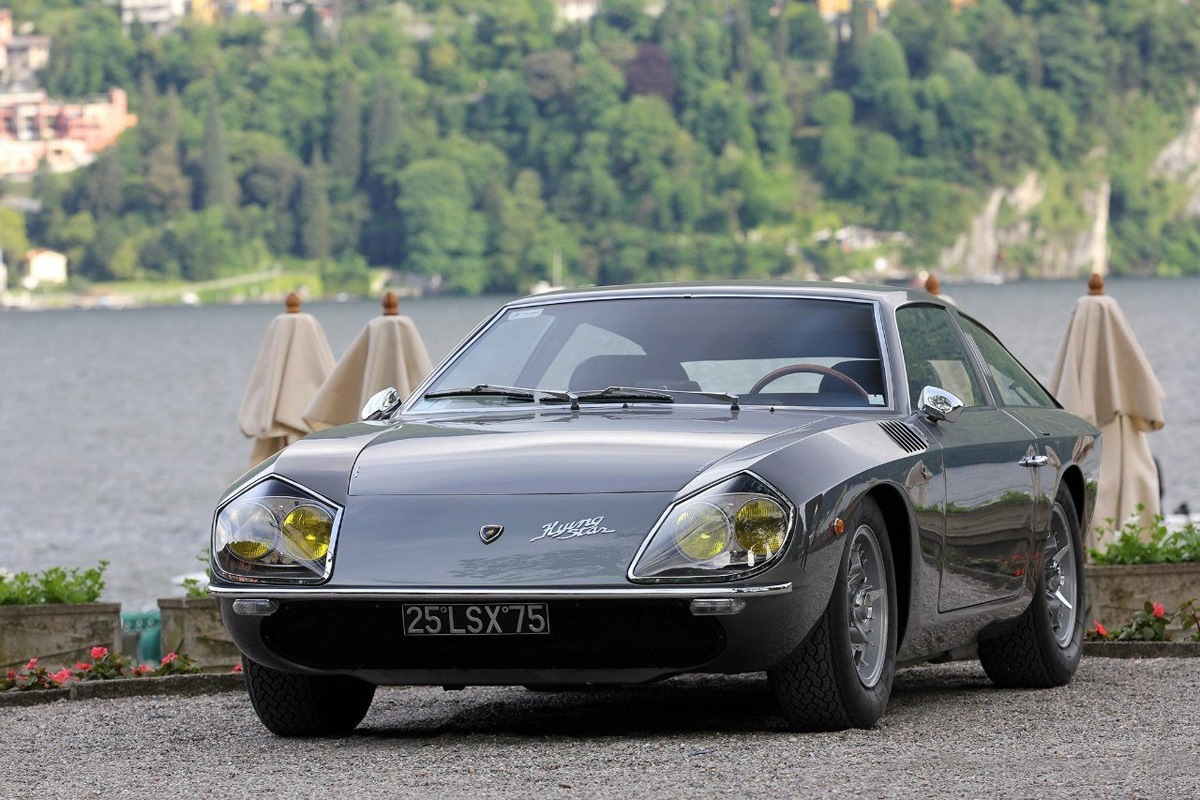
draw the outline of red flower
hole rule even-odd
[[[107,648],[102,646],[96,646],[91,649],[90,654],[93,659],[100,660],[108,656],[109,652]]]
[[[133,675],[136,677],[147,676],[145,675],[153,674],[154,670],[145,664],[139,664],[133,668]]]
[[[36,658],[31,658],[24,668],[27,672],[36,668],[38,659]]]
[[[241,662],[234,665],[230,673],[241,673],[243,670]]]
[[[161,663],[161,666],[165,666],[170,663],[174,661],[179,657],[175,652],[170,652],[163,656]]]
[[[93,665],[89,663],[83,662],[77,662],[75,666],[76,669],[85,672],[93,667]]]
[[[1097,620],[1094,622],[1095,632],[1102,637],[1106,637],[1109,635],[1108,632],[1100,622]]]
[[[1155,617],[1161,618],[1165,616],[1165,611],[1164,606],[1160,603],[1153,603],[1153,612]]]
[[[50,677],[55,683],[60,685],[73,677],[73,674],[69,668],[65,668],[60,671],[52,674]]]
[[[16,674],[14,670],[10,669],[7,673],[7,679],[11,680],[15,680],[16,676]]]

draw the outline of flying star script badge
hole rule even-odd
[[[531,542],[547,538],[562,540],[617,532],[602,525],[603,516],[597,517],[580,519],[569,523],[563,523],[556,521],[543,525],[541,535],[531,538]]]

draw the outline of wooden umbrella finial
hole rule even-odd
[[[383,316],[393,316],[398,315],[398,297],[394,292],[388,291],[384,296],[382,302]]]
[[[925,282],[925,290],[930,294],[936,296],[940,294],[940,282],[935,274],[929,274]]]
[[[1097,273],[1093,273],[1087,283],[1089,295],[1104,295],[1104,280],[1102,276]]]
[[[296,292],[292,292],[287,295],[286,302],[286,309],[287,313],[299,313],[301,306],[300,296]]]

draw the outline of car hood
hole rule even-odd
[[[355,460],[349,487],[349,495],[510,495],[677,491],[712,464],[747,448],[771,450],[770,442],[779,435],[811,427],[821,415],[795,415],[790,418],[766,412],[734,413],[723,408],[697,410],[665,409],[604,412],[460,415],[402,420],[370,440]]]

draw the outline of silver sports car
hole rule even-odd
[[[282,736],[347,733],[363,719],[377,685],[517,685],[538,688],[641,683],[684,673],[766,672],[781,714],[797,730],[872,726],[886,710],[896,666],[943,658],[976,658],[1000,686],[1047,687],[1067,684],[1078,666],[1083,632],[1083,553],[1080,533],[1091,519],[1100,454],[1099,431],[1064,410],[987,329],[954,307],[920,291],[841,284],[724,284],[609,287],[536,296],[510,303],[485,322],[403,403],[395,391],[380,392],[364,410],[364,421],[308,436],[256,467],[228,490],[214,512],[211,591],[240,650],[251,701],[265,727]]]

